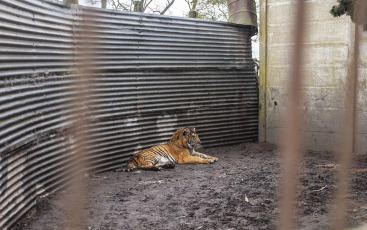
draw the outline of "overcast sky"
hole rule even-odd
[[[185,0],[175,0],[175,1],[166,14],[167,15],[175,16],[184,17],[186,16],[188,11],[189,11],[189,8]],[[259,59],[259,43],[253,43],[252,46],[252,50],[253,58],[255,58]],[[86,0],[79,0],[79,4],[88,6],[92,6],[86,2]],[[100,2],[99,4],[94,7],[100,7]],[[165,1],[161,0],[163,1],[161,2],[167,2]]]

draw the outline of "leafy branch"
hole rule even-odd
[[[345,14],[345,15],[350,16],[352,21],[358,24],[363,25],[363,30],[367,32],[367,4],[362,5],[362,1],[366,1],[364,0],[337,0],[338,4],[339,5],[334,5],[330,11],[331,14],[335,17],[339,17]],[[358,15],[359,17],[356,16]]]

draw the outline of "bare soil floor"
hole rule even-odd
[[[267,144],[243,144],[235,146],[204,150],[203,152],[218,157],[220,161],[209,165],[178,165],[173,169],[161,171],[109,172],[85,178],[87,182],[87,204],[84,209],[87,218],[84,229],[98,230],[117,229],[239,229],[276,229],[279,212],[280,188],[281,174],[280,155],[274,146]],[[298,223],[300,229],[327,229],[332,219],[331,206],[336,188],[335,179],[335,173],[337,169],[337,163],[333,154],[324,152],[307,152],[302,162],[301,167],[298,201],[299,213]],[[65,189],[42,200],[14,229],[46,230],[63,229],[63,222],[68,220],[70,213],[66,213],[62,197],[70,191]],[[348,200],[349,226],[353,228],[367,223],[367,155],[358,155],[355,160],[356,164],[353,168],[352,187]]]

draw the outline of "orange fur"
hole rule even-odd
[[[200,139],[196,133],[195,128],[189,128],[185,127],[180,129],[175,132],[170,141],[165,144],[154,146],[150,148],[142,150],[134,154],[131,158],[127,164],[127,169],[130,170],[137,168],[160,170],[163,168],[172,168],[175,164],[212,163],[218,161],[218,158],[197,152],[194,150],[194,146],[201,143]]]

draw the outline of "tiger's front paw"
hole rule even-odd
[[[208,164],[211,164],[219,160],[217,159],[219,158],[211,158],[210,160],[209,158]]]

